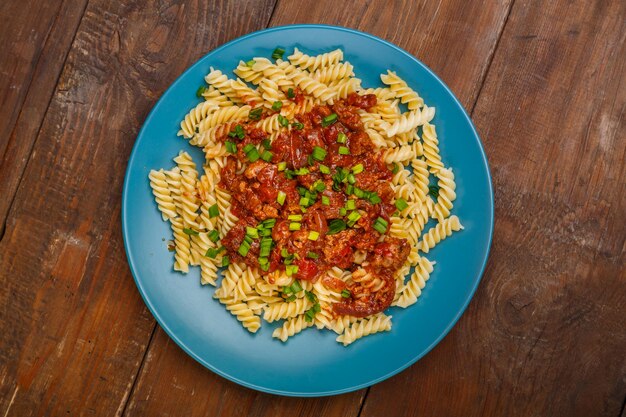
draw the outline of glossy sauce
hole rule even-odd
[[[352,94],[346,99],[337,101],[333,106],[319,106],[291,121],[300,124],[276,138],[269,149],[273,155],[270,162],[259,159],[251,163],[242,149],[248,144],[260,145],[267,135],[254,127],[254,123],[243,124],[246,133],[243,139],[222,138],[237,143],[237,153],[230,156],[222,172],[220,185],[232,194],[232,212],[240,219],[221,241],[232,262],[243,262],[252,267],[259,267],[259,239],[253,239],[246,257],[237,252],[246,235],[246,227],[257,227],[262,220],[277,219],[271,234],[274,243],[266,270],[259,269],[262,275],[285,268],[285,258],[280,254],[289,253],[291,264],[298,267],[293,276],[298,279],[314,281],[322,277],[324,285],[339,290],[349,289],[351,295],[333,306],[336,313],[362,317],[382,311],[390,305],[395,293],[394,273],[405,263],[410,248],[406,240],[391,238],[372,228],[378,216],[390,223],[390,217],[396,210],[392,202],[394,194],[390,182],[393,174],[383,161],[382,153],[376,150],[363,128],[358,111],[376,105],[376,96]],[[361,266],[385,282],[379,291],[371,294],[357,282],[347,285],[343,281],[330,279],[323,273],[334,266],[350,270],[362,267],[353,262],[356,250],[367,253],[367,263]],[[336,174],[341,167],[347,172],[360,163],[364,170],[354,175],[352,186],[377,195],[381,200],[377,203],[345,193],[349,182],[338,183]],[[342,213],[348,199],[354,199],[355,208],[361,216],[353,226],[334,234],[329,233],[329,224],[334,219],[346,219],[352,210]],[[304,189],[315,195],[315,202],[303,210],[300,204]],[[300,230],[290,230],[289,215],[301,215]],[[326,152],[322,162],[311,157],[316,147]],[[237,160],[248,165],[243,172],[237,173]],[[280,191],[286,195],[283,206],[276,201]],[[337,119],[332,123],[325,123],[324,119],[336,113]],[[330,174],[320,172],[320,163],[329,168]],[[340,154],[340,147],[348,147],[350,155]],[[346,137],[345,143],[338,143],[337,139],[342,132]],[[280,162],[286,162],[286,170],[279,170]],[[310,239],[310,231],[319,236],[316,240]],[[323,191],[316,190],[320,183],[324,184]],[[328,199],[328,204],[323,204],[322,195]],[[293,171],[300,170],[301,175],[294,175]],[[297,91],[296,101],[301,97]]]

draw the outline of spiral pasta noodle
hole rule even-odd
[[[341,334],[336,340],[346,346],[363,337],[372,334],[385,331],[391,331],[391,316],[387,316],[381,313],[369,319],[361,319],[354,323]]]
[[[283,325],[275,330],[272,334],[273,338],[277,338],[283,342],[286,342],[288,338],[292,336],[313,325],[313,322],[307,322],[304,315],[299,315],[299,316],[287,319]]]
[[[408,110],[416,110],[424,105],[423,99],[413,90],[409,87],[406,82],[399,77],[395,72],[388,70],[387,74],[380,75],[382,82],[387,85],[394,94],[394,96],[400,99],[402,103],[407,104]]]
[[[167,178],[163,169],[159,170],[151,170],[149,175],[150,183],[158,208],[161,212],[164,221],[177,216],[176,206],[167,183]]]
[[[294,53],[288,57],[289,61],[294,65],[304,69],[314,71],[321,68],[336,64],[343,59],[343,51],[339,49],[326,53],[315,56],[310,56],[299,51],[296,47]]]
[[[439,223],[428,231],[424,236],[418,247],[422,252],[427,253],[441,241],[452,235],[452,233],[464,229],[457,216],[453,215]]]

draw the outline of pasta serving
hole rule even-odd
[[[390,305],[405,308],[416,303],[435,265],[423,255],[463,226],[452,212],[456,195],[455,174],[441,159],[435,125],[431,123],[436,112],[393,70],[380,76],[385,87],[363,88],[352,64],[344,60],[340,49],[312,57],[297,49],[284,60],[284,50],[277,48],[270,59],[261,56],[238,64],[233,78],[212,67],[197,95],[204,99],[181,121],[179,135],[203,149],[206,159],[200,170],[184,150],[174,158],[175,166],[169,170],[152,170],[148,177],[162,220],[170,222],[173,235],[174,270],[187,273],[190,265],[200,266],[201,283],[216,286],[214,297],[250,332],[256,332],[264,322],[281,322],[272,335],[283,342],[310,327],[325,328],[338,333],[337,341],[346,346],[365,336],[391,330],[391,316],[384,313]]]

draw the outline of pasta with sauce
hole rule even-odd
[[[453,213],[457,187],[452,168],[444,165],[434,124],[435,111],[398,73],[388,70],[380,76],[383,87],[365,88],[340,48],[313,56],[296,49],[289,56],[279,47],[270,57],[257,57],[239,62],[232,76],[212,66],[197,94],[204,101],[191,108],[180,124],[179,135],[204,151],[205,160],[200,168],[184,150],[174,157],[175,168],[151,170],[148,180],[163,221],[170,221],[173,234],[174,270],[187,274],[190,265],[200,266],[201,283],[216,287],[214,297],[251,333],[257,332],[263,322],[278,322],[271,335],[283,342],[309,328],[328,329],[338,334],[336,341],[346,346],[363,337],[392,329],[391,316],[384,313],[390,306],[403,309],[417,302],[436,264],[423,256],[452,234],[464,228]]]

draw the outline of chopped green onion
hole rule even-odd
[[[326,187],[323,181],[319,180],[318,180],[314,183],[313,188],[313,189],[318,190],[316,191],[320,192],[324,191]]]
[[[330,221],[329,226],[329,230],[327,234],[330,235],[338,233],[346,229],[346,224],[343,220],[339,219],[334,219]]]
[[[241,125],[239,124],[237,124],[234,129],[230,132],[229,131],[228,136],[232,137],[236,137],[239,139],[243,139],[245,136],[245,131]]]
[[[439,195],[439,188],[441,188],[437,185],[431,185],[433,186],[429,186],[429,193],[433,198],[437,199]]]
[[[231,141],[225,141],[225,145],[227,152],[234,154],[237,153],[237,147],[235,143]]]
[[[301,229],[301,223],[295,222],[291,222],[289,226],[289,230],[292,231],[296,231]]]
[[[260,265],[268,264],[269,262],[268,258],[264,256],[262,256],[258,258],[258,261]]]
[[[310,173],[309,169],[305,168],[300,168],[294,171],[295,175],[301,176],[302,175],[306,175]]]
[[[314,159],[316,159],[318,161],[323,161],[325,158],[327,154],[327,152],[325,149],[318,146],[315,146],[313,149],[312,155]]]
[[[246,155],[251,162],[254,162],[260,158],[260,155],[258,151],[255,146],[251,144],[247,144],[243,149]]]
[[[249,68],[253,67],[254,63],[255,65],[255,60],[250,60],[246,62],[246,66],[251,67]]]
[[[400,167],[399,169],[399,164],[395,163],[393,164],[392,173],[395,174],[399,171]]]
[[[209,207],[208,211],[209,215],[210,218],[214,218],[218,216],[219,216],[219,208],[217,204],[217,203]]]
[[[285,177],[288,179],[293,179],[295,175],[295,171],[286,169],[285,172]]]
[[[270,266],[269,263],[267,264],[259,265],[260,269],[264,271],[268,271]]]
[[[355,187],[353,185],[349,184],[346,187],[345,192],[347,195],[351,195],[354,191]]]
[[[246,229],[246,235],[247,235],[253,238],[258,238],[258,231],[257,229],[253,227],[247,226]]]
[[[288,164],[284,161],[279,163],[278,163],[277,167],[278,171],[284,171],[286,169],[287,165]]]
[[[305,295],[308,300],[313,303],[316,303],[318,300],[317,296],[313,293],[307,290],[305,290]]]
[[[212,230],[207,235],[210,240],[215,243],[216,242],[220,239],[219,236],[219,232],[216,230]]]
[[[248,253],[250,249],[250,244],[244,241],[239,247],[238,249],[238,253],[242,256],[245,257]]]
[[[364,198],[365,196],[365,191],[357,187],[354,187],[354,195],[358,197],[359,198]]]
[[[363,172],[364,168],[363,164],[360,163],[352,167],[352,171],[354,174],[358,174],[362,172]]]
[[[299,202],[299,205],[302,206],[306,207],[308,206],[310,202],[309,198],[305,197],[302,197]]]
[[[271,236],[271,230],[267,229],[260,229],[259,231],[259,235],[263,237],[266,237]]]
[[[293,88],[289,88],[287,92],[287,97],[291,99],[295,97],[295,94]]]
[[[303,289],[299,281],[297,280],[296,280],[292,283],[291,288],[294,293],[297,293],[303,290]],[[295,272],[297,272],[297,267],[296,265],[294,273]]]
[[[282,107],[283,105],[282,101],[275,101],[272,105],[272,107],[271,107],[273,111],[279,111]]]
[[[261,155],[261,159],[267,162],[271,162],[273,155],[273,153],[272,152],[265,150]]]
[[[296,273],[297,273],[298,269],[298,266],[296,265],[287,265],[286,268],[286,274],[287,276],[291,276]]]
[[[192,229],[188,228],[183,228],[183,233],[184,233],[191,236],[191,235],[196,236],[200,233]]]
[[[206,91],[207,87],[205,86],[201,86],[197,89],[196,94],[196,96],[200,98],[201,97],[202,97],[204,92]]]
[[[409,206],[405,199],[400,198],[396,200],[395,205],[397,209],[401,211],[405,209]]]
[[[267,150],[271,150],[271,143],[270,139],[265,138],[262,142],[261,142],[263,147]]]
[[[302,123],[298,122],[294,122],[293,121],[292,126],[298,130],[302,130],[304,127],[304,125]]]
[[[348,199],[345,205],[345,208],[348,210],[355,210],[356,206],[356,201],[352,199]]]
[[[274,59],[282,59],[283,56],[286,50],[280,47],[276,47],[271,56]]]
[[[283,294],[287,295],[293,293],[293,291],[291,287],[292,286],[284,286],[283,289]]]
[[[263,110],[262,106],[257,108],[253,109],[249,112],[249,119],[254,120],[260,120]]]
[[[320,312],[321,311],[321,307],[319,303],[315,303],[310,309],[305,312],[305,321],[310,322],[314,320],[316,313]]]
[[[290,215],[288,216],[288,220],[293,221],[301,221],[302,219],[302,215],[296,214],[294,215]]]
[[[281,251],[281,255],[284,259],[285,258],[289,257],[289,253],[287,249],[286,248],[282,248]]]
[[[289,125],[289,120],[285,117],[279,114],[278,117],[278,121],[281,126],[286,127]]]
[[[348,220],[347,224],[352,227],[361,217],[361,214],[356,211],[352,211],[348,216]]]
[[[297,297],[296,296],[295,294],[290,295],[292,296],[287,297],[285,301],[287,302],[291,302],[295,301]]]
[[[308,235],[308,239],[314,241],[318,240],[320,235],[319,232],[315,231],[310,231]]]
[[[382,202],[382,200],[378,195],[378,194],[374,192],[370,192],[368,199],[369,199],[370,203],[374,204],[378,204]]]
[[[220,250],[219,248],[209,248],[205,254],[205,256],[211,258],[211,259],[215,259],[218,254]]]
[[[308,253],[307,251],[307,257],[313,259],[318,259],[319,257],[319,255],[317,253],[309,251]]]
[[[345,144],[347,140],[347,137],[345,133],[341,132],[340,131],[337,137],[337,142],[341,144]]]
[[[309,322],[313,322],[315,314],[312,310],[307,310],[305,313],[305,321]]]
[[[355,184],[356,183],[356,179],[353,173],[349,173],[347,177],[347,181],[351,184]]]
[[[383,234],[385,233],[387,229],[388,223],[387,221],[380,217],[378,217],[374,223],[372,227],[380,233]]]
[[[348,289],[344,289],[343,291],[342,289],[341,296],[344,298],[349,298],[351,297],[351,293]]]
[[[223,267],[227,267],[230,263],[230,260],[228,256],[223,256],[222,258],[222,262],[221,266]]]
[[[277,220],[275,218],[271,218],[265,220],[261,223],[263,227],[268,228],[273,228],[275,225]]]
[[[326,127],[336,122],[338,117],[336,113],[333,113],[323,118],[322,122],[322,126],[325,127]]]
[[[347,211],[345,207],[343,207],[339,209],[339,212],[341,216],[345,216],[347,213]]]
[[[330,168],[328,166],[321,164],[319,166],[319,171],[323,174],[330,174]]]
[[[278,191],[277,200],[277,201],[281,206],[285,204],[284,203],[286,198],[286,193],[282,191]]]
[[[330,205],[330,201],[329,197],[325,196],[322,196],[321,199],[321,203],[324,205]]]
[[[338,153],[341,155],[350,155],[350,149],[344,146],[340,146],[338,150]]]

